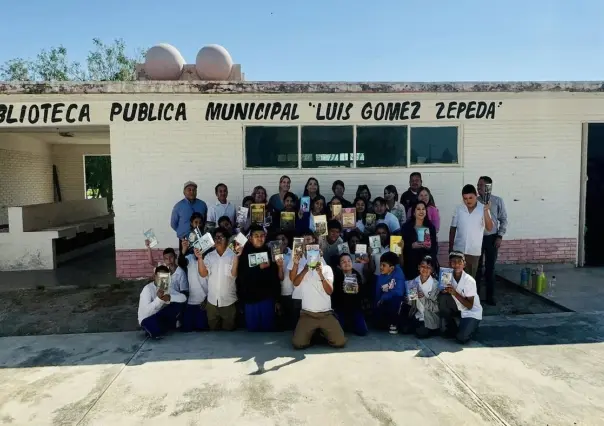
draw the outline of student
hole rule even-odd
[[[399,199],[398,191],[394,185],[387,185],[384,189],[384,199],[386,203],[387,210],[395,216],[399,222],[401,227],[403,226],[407,218],[406,211],[403,205],[398,201]]]
[[[297,259],[298,265],[306,266],[306,247],[309,245],[318,244],[318,240],[313,232],[307,229],[307,230],[303,232],[301,236],[303,239],[303,255]],[[302,296],[301,287],[294,287],[292,295],[293,310],[293,317],[295,318],[295,322],[297,323],[302,307]],[[299,270],[295,268],[295,255],[293,252],[292,256],[287,266],[287,271],[293,286],[293,282],[298,274]],[[323,262],[326,263],[324,260],[323,258]]]
[[[227,200],[228,194],[228,187],[223,183],[219,183],[215,188],[215,195],[217,196],[217,200],[215,204],[210,206],[208,210],[207,222],[212,222],[216,228],[218,225],[219,217],[226,216],[234,223],[236,215],[235,207]]]
[[[332,191],[335,197],[336,196],[340,200],[343,207],[343,208],[347,208],[352,206],[352,205],[349,200],[344,199],[345,187],[344,182],[341,180],[335,180],[332,185]]]
[[[449,338],[454,338],[459,342],[463,344],[468,342],[473,336],[478,328],[481,320],[483,310],[477,292],[475,279],[464,271],[465,265],[465,255],[460,252],[454,251],[449,254],[449,259],[450,267],[453,268],[453,274],[452,285],[445,287],[438,298],[440,316],[444,320],[446,327],[444,335]],[[460,317],[459,325],[458,326],[453,318]]]
[[[394,253],[388,252],[381,255],[380,262],[380,275],[377,277],[375,289],[375,308],[377,323],[378,327],[383,328],[387,327],[390,334],[397,334],[400,320],[400,308],[406,293],[405,288],[405,278],[402,270],[399,264],[399,257]]]
[[[187,270],[188,293],[187,304],[183,313],[182,328],[182,332],[200,331],[204,331],[208,329],[208,321],[205,307],[208,290],[208,286],[207,279],[201,276],[198,271],[198,261],[201,257],[201,254],[196,248],[192,254],[183,255],[189,250],[189,241],[185,239],[182,243],[183,252],[179,256],[178,262],[180,267]]]
[[[230,218],[226,216],[221,216],[218,220],[218,227],[221,228],[226,229],[231,235],[233,231],[233,223],[232,223]]]
[[[311,200],[322,199],[323,203],[321,212],[317,214],[326,214],[326,201],[325,196],[321,195],[319,182],[316,178],[310,177],[307,181],[303,194],[303,196],[307,196],[311,198]]]
[[[321,249],[323,253],[323,257],[332,269],[337,267],[339,263],[339,245],[344,242],[341,236],[342,227],[340,222],[336,220],[329,220],[327,224],[328,234],[322,241],[322,245]]]
[[[367,204],[365,199],[357,197],[353,202],[353,206],[355,207],[356,211],[356,218],[357,220],[356,224],[356,228],[361,234],[365,234],[365,222],[366,214],[368,213],[367,208]]]
[[[188,297],[189,288],[188,285],[187,276],[185,272],[186,264],[182,264],[178,263],[176,254],[173,248],[165,248],[162,254],[163,265],[167,267],[171,274],[171,286],[175,291],[183,294]],[[156,265],[153,259],[153,255],[152,250],[149,245],[149,241],[147,239],[145,243],[147,247],[147,253],[148,261],[151,266],[155,267]]]
[[[411,281],[411,285],[417,288],[417,300],[409,301],[410,307],[406,309],[406,317],[405,333],[414,333],[419,338],[427,338],[438,334],[440,330],[440,320],[438,304],[439,293],[438,282],[434,279],[432,275],[435,270],[436,263],[431,256],[425,256],[421,261],[418,267],[420,273],[415,279]]]
[[[366,205],[366,213],[372,213],[373,211],[373,205],[371,201],[371,193],[368,186],[364,184],[363,185],[359,185],[357,189],[356,194],[355,200],[360,198],[364,200]],[[358,211],[358,206],[357,209]]]
[[[139,324],[145,331],[149,338],[156,339],[169,330],[175,328],[177,322],[181,316],[186,299],[184,295],[175,291],[171,288],[169,292],[165,293],[157,288],[155,282],[150,282],[142,290],[139,298],[138,315],[138,320]],[[161,265],[155,268],[154,275],[156,279],[159,273],[169,273],[168,267]]]
[[[281,295],[279,299],[280,307],[279,329],[284,330],[293,330],[297,322],[299,311],[294,308],[294,302],[292,296],[294,289],[293,283],[290,277],[288,269],[292,256],[292,250],[288,247],[289,243],[287,233],[279,230],[275,236],[275,241],[279,241],[281,251],[283,255],[283,259],[277,260],[278,271],[279,279],[281,283]]]
[[[281,291],[281,287],[278,275],[277,265],[271,261],[270,250],[266,244],[266,233],[261,225],[253,224],[250,228],[250,234],[249,241],[242,247],[236,244],[237,255],[234,259],[233,267],[236,271],[236,279],[238,297],[244,304],[246,327],[248,331],[273,331],[275,327],[275,312],[280,309],[278,301]],[[254,261],[255,255],[260,253],[266,253],[269,261],[258,265],[250,265],[250,260]]]
[[[318,196],[310,200],[310,212],[304,212],[300,209],[297,216],[296,225],[296,230],[299,234],[309,229],[315,233],[315,226],[314,217],[326,214],[325,213],[325,209],[324,198]]]
[[[220,330],[232,331],[236,328],[237,312],[237,290],[235,281],[237,268],[235,264],[236,255],[228,246],[230,234],[227,229],[218,227],[214,232],[215,250],[210,252],[198,262],[198,274],[202,277],[207,279],[207,302],[206,309],[209,329],[213,331]]]
[[[484,231],[492,231],[494,224],[490,214],[491,202],[486,205],[478,204],[477,191],[473,185],[467,184],[462,189],[463,204],[457,207],[453,216],[450,229],[449,240],[449,252],[454,251],[463,253],[465,257],[466,268],[466,272],[475,278],[478,267],[479,259],[481,254]]]
[[[395,234],[399,232],[401,228],[400,222],[395,215],[387,211],[387,204],[385,199],[381,197],[376,197],[374,201],[373,200],[374,211],[376,215],[377,224],[384,223],[387,225],[391,234]]]
[[[344,253],[339,256],[339,268],[334,270],[334,277],[333,292],[331,295],[332,305],[342,328],[346,331],[351,331],[360,336],[365,336],[368,332],[367,326],[362,308],[362,295],[363,281],[361,276],[353,267],[353,262],[350,254]],[[351,277],[353,283],[348,283]]]
[[[293,282],[294,286],[301,288],[302,296],[302,310],[292,338],[292,343],[295,349],[302,349],[310,346],[312,338],[317,330],[321,331],[330,346],[338,348],[344,347],[347,340],[342,329],[331,308],[331,295],[333,291],[333,270],[322,259],[313,270],[306,264],[301,264],[299,256],[294,256],[294,270],[299,271]]]

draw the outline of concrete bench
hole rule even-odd
[[[77,200],[54,203],[39,204],[17,207],[9,207],[9,232],[0,234],[0,270],[40,270],[55,269],[58,262],[70,259],[86,252],[91,251],[94,247],[83,248],[81,243],[76,244],[77,249],[64,253],[57,253],[57,241],[74,239],[86,234],[92,234],[100,230],[106,230],[113,225],[113,217],[108,213],[106,199],[97,199]]]

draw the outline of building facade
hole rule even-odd
[[[455,206],[461,202],[461,189],[466,183],[475,184],[482,174],[493,178],[493,193],[505,199],[510,224],[499,254],[499,262],[581,262],[582,227],[585,123],[604,120],[604,96],[600,83],[483,83],[419,84],[240,82],[230,83],[156,82],[83,84],[0,84],[0,169],[2,184],[0,195],[0,218],[5,219],[7,206],[52,201],[51,165],[56,164],[66,197],[84,198],[83,155],[111,154],[114,198],[117,276],[129,279],[149,275],[142,232],[153,227],[160,243],[156,250],[178,245],[169,223],[172,206],[182,198],[182,183],[192,180],[198,183],[198,196],[209,204],[215,203],[214,187],[219,181],[228,185],[230,201],[238,206],[256,185],[263,185],[270,195],[278,190],[279,177],[287,174],[292,180],[292,192],[300,194],[308,177],[318,178],[322,193],[329,199],[332,181],[340,178],[346,185],[345,198],[352,200],[358,185],[367,183],[373,196],[382,195],[385,185],[394,184],[401,195],[408,187],[409,173],[418,171],[433,194],[441,215],[440,245],[446,253],[450,220]]]

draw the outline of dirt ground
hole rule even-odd
[[[146,281],[130,281],[104,288],[90,288],[19,290],[2,292],[0,296],[3,300],[0,304],[0,336],[36,335],[128,331],[138,330],[137,317],[137,310],[139,294]],[[512,284],[499,280],[496,288],[497,306],[493,307],[484,305],[484,312],[486,316],[499,315],[516,315],[563,312],[564,311],[545,302],[539,297],[520,291]]]

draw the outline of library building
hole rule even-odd
[[[278,192],[281,175],[291,178],[291,192],[301,196],[308,178],[315,177],[327,202],[332,198],[332,183],[338,179],[345,184],[344,198],[353,201],[359,185],[367,185],[372,197],[383,196],[385,186],[395,185],[399,196],[409,188],[411,173],[420,171],[423,185],[429,188],[440,214],[439,253],[446,256],[451,219],[456,206],[462,202],[461,188],[485,175],[492,177],[492,193],[505,201],[509,224],[499,252],[498,263],[571,263],[579,266],[604,264],[604,252],[596,237],[602,234],[604,159],[604,91],[601,83],[571,82],[384,83],[342,82],[247,82],[241,69],[220,46],[208,46],[201,50],[195,64],[187,65],[178,51],[168,44],[150,48],[145,63],[138,66],[138,80],[126,82],[0,83],[0,271],[54,269],[84,254],[114,246],[116,277],[127,279],[151,276],[143,233],[152,227],[159,243],[152,249],[178,248],[178,239],[170,224],[173,207],[183,198],[183,185],[192,180],[197,186],[197,197],[211,207],[217,203],[215,188],[219,182],[228,185],[228,200],[236,207],[261,184],[270,196]]]

